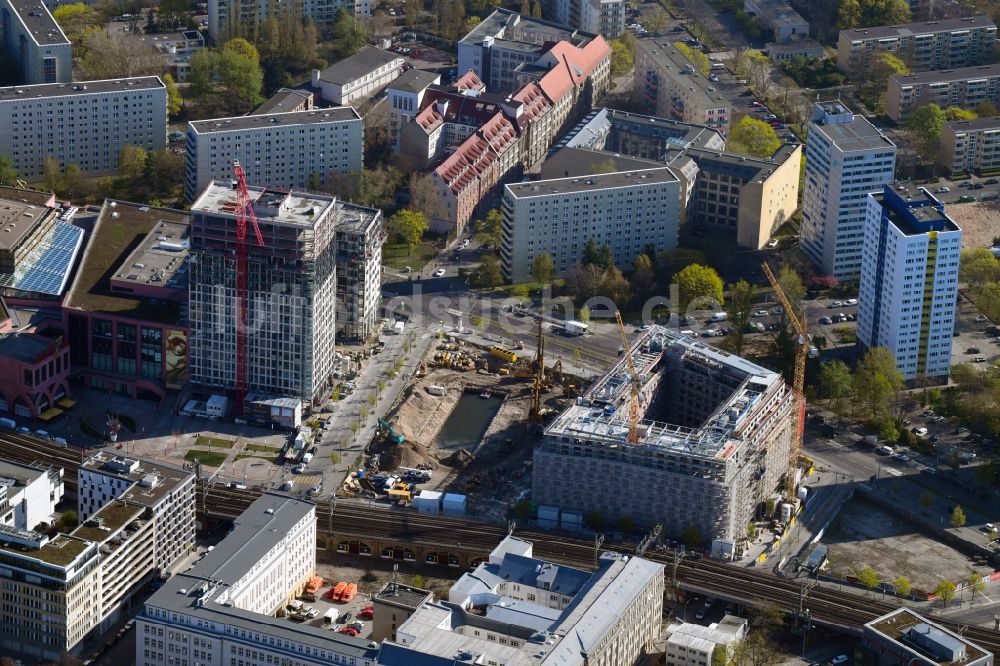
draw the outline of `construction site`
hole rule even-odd
[[[489,497],[494,508],[505,509],[507,503],[526,498],[533,451],[540,437],[542,423],[570,405],[580,390],[580,379],[563,373],[561,361],[547,363],[544,358],[544,338],[539,334],[538,351],[527,357],[522,350],[499,346],[479,347],[457,335],[442,337],[432,349],[396,407],[387,416],[365,454],[363,475],[348,478],[341,492],[348,495],[373,494],[406,504],[411,503],[418,489],[468,494],[473,508],[481,497]]]

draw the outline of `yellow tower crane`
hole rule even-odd
[[[544,339],[542,325],[542,318],[538,319],[536,351],[531,403],[529,410],[528,419],[530,423],[542,423],[542,394],[544,382]]]
[[[795,491],[796,477],[805,423],[805,413],[804,378],[806,360],[810,350],[811,344],[807,330],[798,317],[788,298],[768,264],[764,261],[762,268],[776,295],[783,307],[798,337],[798,346],[795,353],[793,380],[792,386],[798,405],[798,422],[796,431],[792,438],[788,472],[786,476],[786,490],[788,498],[795,499]]]
[[[629,428],[627,440],[630,444],[639,444],[639,397],[641,382],[635,367],[630,349],[630,344],[626,334],[620,312],[616,311],[616,318],[620,333],[625,356],[630,376],[631,392],[631,397],[629,415]]]

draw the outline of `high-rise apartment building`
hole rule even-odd
[[[625,29],[625,2],[621,0],[545,0],[542,4],[544,15],[550,20],[556,23],[576,28],[580,30],[603,35],[608,38],[618,37]]]
[[[885,114],[896,123],[905,122],[911,113],[921,107],[932,103],[944,108],[951,106],[972,110],[981,102],[1000,103],[1000,64],[993,64],[949,70],[890,76],[887,85]]]
[[[898,369],[907,380],[922,377],[947,378],[950,371],[962,235],[962,230],[944,213],[944,206],[923,187],[915,188],[895,183],[885,185],[882,192],[868,195],[858,314],[858,342],[864,348],[885,347],[893,354]]]
[[[248,250],[246,378],[248,391],[280,397],[299,398],[305,405],[323,397],[330,385],[335,358],[334,341],[336,326],[336,240],[337,200],[333,196],[292,191],[274,191],[252,185],[248,190],[264,243],[258,247],[252,232],[248,233]],[[235,212],[237,191],[230,181],[214,181],[192,203],[189,296],[190,343],[189,348],[190,379],[194,384],[212,389],[236,390],[236,328],[237,322]]]
[[[1000,169],[1000,117],[987,117],[971,120],[946,122],[942,128],[939,141],[938,165],[950,174],[990,172]]]
[[[703,125],[727,132],[729,127],[732,103],[719,89],[717,85],[705,76],[677,50],[672,42],[673,38],[668,36],[660,38],[642,38],[636,40],[634,86],[652,115]]]
[[[386,237],[381,210],[338,202],[336,226],[337,314],[337,338],[365,341],[376,333],[381,300],[382,250]]]
[[[864,242],[864,223],[867,212],[867,195],[894,179],[896,147],[884,134],[863,117],[855,115],[839,101],[816,103],[808,131],[809,139],[806,145],[806,169],[802,203],[801,247],[820,267],[823,272],[841,280],[856,280],[860,275],[862,246]]]
[[[72,79],[72,45],[44,3],[28,0],[1,0],[0,5],[0,33],[6,53],[20,67],[21,83],[28,85],[50,83],[69,83]]]
[[[189,122],[187,136],[185,193],[190,202],[215,179],[230,179],[233,174],[233,161],[238,159],[245,168],[249,182],[285,189],[305,189],[313,178],[323,185],[328,183],[331,175],[357,173],[362,169],[364,150],[364,122],[353,107],[339,107],[284,113],[273,113]]]
[[[54,513],[56,505],[62,500],[64,491],[63,469],[48,467],[38,464],[27,465],[0,459],[0,525],[25,530],[32,530],[41,523],[49,521]]]
[[[839,33],[837,64],[840,69],[856,80],[865,80],[878,53],[887,52],[903,60],[912,72],[922,72],[979,65],[988,62],[993,56],[997,33],[996,25],[983,15],[893,26],[881,26],[844,30]]]
[[[599,245],[610,244],[618,267],[626,268],[650,244],[660,251],[675,249],[677,244],[680,197],[680,181],[669,167],[651,163],[634,166],[614,166],[612,172],[577,177],[550,179],[506,185],[502,205],[503,224],[500,256],[506,279],[516,282],[530,281],[533,260],[545,253],[552,257],[557,275],[579,264],[587,241],[593,238]]]
[[[780,374],[657,325],[638,337],[628,351],[641,379],[639,443],[628,442],[631,389],[630,371],[624,356],[545,429],[543,442],[535,449],[532,470],[532,501],[579,515],[594,511],[613,523],[625,517],[640,525],[661,525],[667,535],[678,535],[687,529],[696,528],[702,540],[741,539],[759,506],[780,492],[789,464],[791,440],[796,426],[796,400]]]
[[[0,88],[0,125],[6,129],[0,135],[0,154],[10,156],[17,174],[28,180],[39,180],[44,175],[43,162],[46,157],[55,157],[61,168],[74,163],[87,174],[105,174],[117,171],[120,150],[126,145],[138,146],[150,151],[166,148],[167,98],[166,88],[158,76],[111,80],[9,87]]]
[[[357,17],[370,17],[374,3],[369,0],[305,0],[295,3],[295,14],[291,10],[291,6],[282,6],[269,0],[208,0],[208,29],[211,36],[219,42],[225,41],[230,22],[234,21],[243,25],[253,25],[261,23],[270,16],[276,15],[281,22],[303,18],[310,18],[317,26],[328,27],[333,24],[337,12],[343,8]]]

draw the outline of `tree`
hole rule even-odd
[[[581,264],[585,266],[590,265],[596,265],[600,263],[600,259],[599,248],[595,239],[594,238],[590,238],[586,241],[581,260]]]
[[[532,7],[532,16],[535,18],[542,18],[543,14],[541,5],[539,0],[534,0]]]
[[[633,261],[633,269],[630,279],[631,288],[633,296],[640,304],[655,293],[656,287],[656,279],[652,260],[648,254],[642,253],[637,256]]]
[[[485,243],[491,244],[496,247],[500,245],[502,233],[502,216],[499,209],[493,208],[488,211],[485,218],[476,221],[475,225],[476,235]]]
[[[696,548],[702,544],[702,535],[699,528],[696,526],[689,526],[682,531],[680,535],[682,543],[691,548]]]
[[[613,251],[609,243],[606,243],[600,247],[598,258],[598,265],[605,270],[609,270],[615,267],[615,263]]]
[[[883,51],[878,53],[872,60],[869,70],[869,79],[868,84],[875,94],[884,93],[888,80],[891,76],[898,75],[905,75],[910,73],[910,68],[903,60],[891,53]]]
[[[911,581],[905,576],[898,576],[893,582],[896,595],[900,598],[907,597],[912,589]]]
[[[18,179],[18,175],[15,169],[11,158],[5,155],[0,155],[0,185],[13,185]]]
[[[371,30],[342,6],[335,15],[330,33],[331,37],[330,43],[335,45],[331,55],[334,60],[341,60],[355,54],[371,40]]]
[[[413,173],[408,182],[410,198],[409,203],[410,208],[420,212],[429,220],[440,219],[444,217],[445,213],[435,182],[430,174]]]
[[[682,312],[686,312],[693,301],[713,301],[717,304],[723,302],[723,283],[720,276],[713,268],[699,264],[691,264],[674,275],[674,281],[678,286],[680,303],[679,307]]]
[[[821,365],[819,372],[819,384],[822,395],[833,403],[834,411],[842,411],[843,402],[849,398],[854,391],[854,381],[849,367],[842,361],[836,359]]]
[[[869,592],[878,585],[881,579],[878,573],[870,567],[866,567],[858,572],[857,575],[858,580]]]
[[[263,70],[254,60],[239,49],[223,48],[222,50],[202,49],[193,54],[191,58],[191,68],[187,79],[190,92],[204,103],[215,103],[230,111],[247,111],[260,102],[263,82]]]
[[[718,643],[713,649],[710,666],[727,666],[729,662],[728,648],[726,644]]]
[[[974,601],[977,593],[982,593],[985,589],[985,583],[982,575],[976,572],[972,572],[967,575],[965,580],[966,586],[971,592],[971,601]]]
[[[66,532],[70,531],[76,527],[79,523],[78,515],[76,511],[72,510],[67,510],[60,516],[59,523],[59,527],[61,531]]]
[[[733,351],[738,355],[742,353],[743,338],[751,318],[756,291],[756,287],[745,280],[741,280],[734,284],[730,285],[729,294],[729,306],[727,310],[728,317],[732,324],[732,333],[729,339],[733,347]]]
[[[601,529],[604,525],[604,517],[602,513],[598,511],[589,511],[584,514],[583,519],[584,525],[590,529],[596,531]]]
[[[905,0],[841,0],[838,10],[838,25],[841,30],[853,28],[861,28],[885,25],[895,25],[907,23],[911,20],[910,8]]]
[[[699,50],[694,49],[682,42],[678,41],[673,43],[674,47],[691,63],[695,70],[703,76],[708,77],[710,70],[710,63],[706,54]]]
[[[996,104],[988,100],[985,100],[977,104],[974,110],[976,116],[982,118],[1000,116],[1000,108],[998,108]]]
[[[102,23],[102,18],[95,10],[93,6],[80,2],[60,5],[51,12],[53,17],[73,45],[85,43],[88,34],[98,29]]]
[[[862,17],[862,12],[859,0],[841,0],[838,9],[838,27],[842,30],[852,29],[860,26]]]
[[[950,517],[950,523],[953,528],[963,527],[966,523],[966,516],[961,506],[956,505],[953,510]]]
[[[411,251],[414,246],[419,243],[429,226],[426,217],[421,213],[408,209],[402,209],[394,214],[389,220],[388,231],[392,234]]]
[[[530,0],[521,0],[520,7],[520,14],[527,16],[531,16],[531,4]]]
[[[630,300],[631,294],[631,287],[629,281],[625,279],[621,271],[616,267],[612,266],[611,268],[605,270],[599,289],[599,294],[609,299],[614,303],[623,306]]]
[[[727,149],[731,151],[757,157],[769,157],[781,146],[781,142],[774,130],[769,124],[762,120],[746,115],[741,118],[732,129],[726,145]]]
[[[550,283],[552,279],[554,270],[554,263],[550,254],[546,253],[542,253],[535,257],[532,263],[532,275],[535,281],[545,284]]]
[[[145,175],[146,167],[148,156],[146,150],[138,146],[126,145],[120,150],[118,172],[119,177],[127,181],[133,181],[137,180]]]
[[[771,87],[772,81],[770,74],[770,62],[766,55],[759,51],[754,50],[747,53],[747,79],[750,86],[759,96],[765,96]]]
[[[168,73],[161,76],[167,93],[167,110],[169,118],[174,118],[179,115],[183,108],[183,98],[180,93],[176,83],[171,75]]]
[[[942,601],[942,606],[948,606],[954,598],[956,590],[956,586],[955,583],[949,580],[940,580],[935,590],[935,596]]]
[[[1000,276],[1000,262],[988,248],[976,248],[962,251],[960,258],[959,275],[960,282],[966,283],[970,291],[976,292],[987,283],[997,281]]]
[[[613,39],[609,42],[612,50],[611,57],[611,77],[618,77],[626,74],[632,70],[634,66],[634,43],[627,37],[629,33],[625,33],[621,38]]]
[[[633,533],[636,528],[635,522],[630,516],[621,516],[618,520],[617,527],[620,532],[627,535]]]
[[[412,27],[417,25],[422,9],[423,3],[419,0],[406,0],[404,7],[405,18],[408,25]]]
[[[866,410],[870,419],[876,421],[886,417],[891,399],[892,401],[904,385],[903,377],[896,367],[894,358],[889,350],[883,347],[875,347],[867,351],[858,364],[854,379],[856,399]]]
[[[947,121],[955,121],[972,120],[978,117],[975,111],[969,110],[954,106],[948,106],[944,111]]]
[[[483,257],[474,280],[476,286],[483,288],[493,288],[503,284],[503,278],[499,260],[495,257],[487,255]]]
[[[223,50],[229,50],[251,61],[256,64],[260,64],[260,56],[259,52],[255,46],[245,39],[237,36],[226,41],[223,46]]]
[[[98,30],[88,34],[86,41],[86,48],[81,60],[81,66],[87,78],[93,80],[124,78],[160,74],[166,69],[166,62],[163,56],[152,47],[134,39],[127,33],[111,32],[107,30]]]
[[[933,149],[939,139],[941,131],[946,120],[945,113],[938,105],[931,103],[923,106],[914,111],[907,120],[907,126],[912,130],[923,144],[923,150],[928,151]]]

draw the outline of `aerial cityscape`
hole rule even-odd
[[[0,0],[0,666],[991,666],[1000,648],[1000,6],[994,0],[386,0],[368,1]]]

